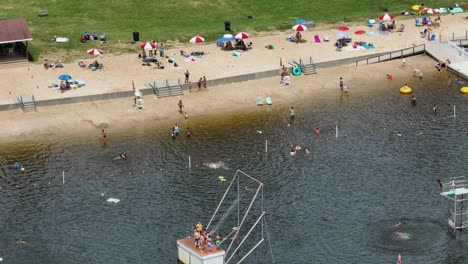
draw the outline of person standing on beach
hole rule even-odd
[[[203,78],[201,77],[198,82],[198,91],[202,90],[201,89],[202,84],[203,82]]]
[[[405,58],[402,57],[401,59],[402,61],[402,66],[405,66],[406,62]]]
[[[203,84],[205,90],[207,87],[207,81],[205,76],[203,76]]]
[[[183,104],[181,99],[180,101],[179,99],[178,107],[179,105],[179,113],[182,113]]]
[[[339,83],[341,92],[343,92],[344,82],[343,83],[343,79],[341,76],[340,79]]]
[[[294,107],[292,106],[291,105],[290,112],[290,118],[293,119],[294,119],[295,115]]]
[[[189,78],[190,74],[188,70],[186,70],[185,74],[184,72],[185,79],[185,83],[189,83]]]
[[[105,142],[106,142],[107,136],[106,132],[104,131],[106,130],[102,130],[101,135],[101,139]]]

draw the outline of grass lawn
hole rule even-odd
[[[416,1],[402,0],[299,0],[292,1],[278,0],[238,0],[234,1],[216,0],[155,0],[151,1],[135,0],[0,0],[0,12],[10,18],[23,17],[27,19],[34,39],[31,43],[31,52],[35,60],[47,55],[59,53],[66,58],[81,56],[86,50],[94,47],[103,49],[107,52],[117,53],[135,51],[137,44],[132,44],[132,32],[136,31],[140,32],[140,40],[175,41],[187,43],[190,38],[198,34],[205,37],[206,41],[214,41],[224,32],[224,21],[230,21],[232,31],[249,31],[282,30],[290,28],[293,17],[302,18],[320,23],[335,23],[341,21],[363,21],[367,18],[375,18],[383,12],[383,8],[387,8],[397,16],[401,10],[410,10],[412,5],[420,3]],[[80,43],[80,36],[84,31],[101,33],[106,31],[109,44],[94,43]],[[427,7],[448,7],[453,5],[453,0],[432,0],[424,2]],[[54,35],[70,38],[70,43],[51,43]],[[49,16],[39,17],[38,11],[46,7],[48,11]],[[247,19],[247,16],[254,16],[254,19]]]

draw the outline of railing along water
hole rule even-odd
[[[383,54],[377,55],[374,57],[369,58],[356,61],[356,67],[362,64],[367,65],[372,63],[376,63],[389,60],[411,56],[423,53],[425,52],[425,44],[420,44],[422,45],[416,45],[412,47],[399,50],[390,52]]]

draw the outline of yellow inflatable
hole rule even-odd
[[[419,11],[420,7],[419,5],[413,5],[412,8],[413,11]]]
[[[460,92],[464,94],[468,94],[468,87],[462,87],[460,90]]]
[[[400,88],[400,93],[404,94],[408,94],[412,93],[412,89],[411,88],[407,86],[404,86]]]

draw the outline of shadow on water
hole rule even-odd
[[[444,78],[427,76],[428,82],[413,82],[414,94],[418,100],[417,107],[411,106],[409,96],[399,94],[394,84],[378,84],[379,88],[368,90],[369,83],[358,84],[348,95],[327,94],[319,98],[309,98],[295,104],[296,116],[293,126],[288,127],[288,107],[264,107],[256,111],[196,118],[180,122],[182,131],[189,126],[192,131],[191,139],[180,135],[175,141],[170,138],[171,123],[157,126],[149,124],[141,129],[114,134],[108,129],[109,140],[105,146],[97,139],[90,139],[82,136],[45,142],[40,140],[1,146],[0,151],[1,175],[0,256],[12,263],[176,263],[175,240],[190,235],[192,226],[198,219],[208,221],[227,185],[217,179],[220,175],[230,180],[238,168],[265,182],[265,200],[276,263],[379,263],[395,261],[400,252],[407,263],[466,263],[466,235],[460,234],[456,237],[446,229],[447,204],[437,193],[436,179],[464,174],[468,110],[465,96],[461,96],[455,87],[447,88]],[[408,236],[405,240],[394,238],[392,224],[402,222]],[[199,164],[222,161],[228,168],[211,169]],[[302,145],[302,150],[292,158],[289,153],[291,146]],[[18,160],[25,168],[24,172],[12,169],[12,164]],[[129,156],[127,161],[112,159],[123,151]],[[105,202],[108,197],[116,197],[122,200],[117,205]],[[441,110],[435,116],[430,109],[436,103]],[[20,238],[29,241],[27,245],[18,245],[14,242]],[[192,156],[192,171],[188,172],[188,156]],[[453,105],[457,105],[457,117],[453,118]],[[320,127],[321,135],[315,135],[312,130]],[[247,263],[259,263],[257,255]],[[269,151],[265,154],[265,140]],[[62,183],[64,171],[66,183]]]

